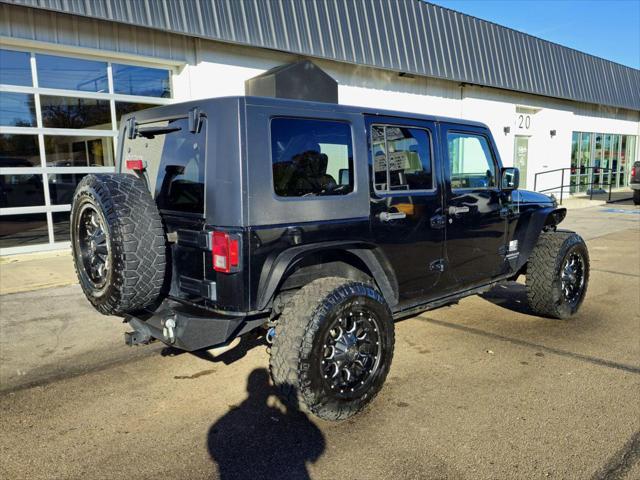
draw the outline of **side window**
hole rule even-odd
[[[371,127],[371,142],[375,191],[395,191],[428,190],[433,188],[433,180],[430,141],[429,131],[419,128],[384,125],[385,126],[375,125]]]
[[[271,123],[272,163],[274,188],[276,195],[285,197],[344,195],[353,191],[353,160],[351,130],[349,123],[336,121],[294,118],[274,118]]]
[[[465,133],[448,133],[447,137],[452,189],[480,189],[496,187],[496,168],[487,139],[483,136]]]

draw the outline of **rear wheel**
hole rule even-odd
[[[542,232],[528,262],[526,278],[527,297],[530,306],[536,314],[562,319],[565,319],[576,313],[583,302],[587,289],[589,277],[589,258],[586,245],[580,236],[572,232]]]
[[[373,286],[343,278],[331,277],[316,280],[303,287],[286,306],[276,327],[270,362],[272,379],[288,403],[309,411],[322,419],[336,421],[351,417],[368,405],[380,390],[388,373],[393,355],[394,341],[394,328],[391,313],[381,294]]]
[[[633,190],[633,199],[634,205],[640,205],[640,190]]]
[[[161,219],[155,203],[142,180],[132,175],[120,174],[86,175],[76,189],[71,211],[71,235],[74,263],[81,287],[86,297],[100,313],[120,315],[145,308],[158,300],[165,280],[166,253],[165,237]]]

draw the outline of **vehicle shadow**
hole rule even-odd
[[[268,370],[257,367],[248,377],[247,390],[248,396],[240,405],[231,407],[230,411],[209,428],[207,446],[212,460],[216,462],[221,480],[240,479],[310,479],[307,465],[318,460],[325,450],[325,440],[323,434],[309,418],[295,406],[289,406],[286,411],[274,402],[277,395],[269,380]]]
[[[212,355],[208,350],[200,350],[189,352],[170,346],[165,346],[160,352],[162,356],[177,356],[185,354],[191,354],[201,359],[209,361],[213,363],[222,363],[228,365],[237,361],[244,357],[248,352],[254,348],[268,345],[264,337],[254,331],[246,334],[240,337],[240,343],[226,352],[216,356]]]
[[[528,305],[526,290],[526,286],[522,284],[514,282],[508,282],[496,286],[487,292],[480,295],[480,297],[496,305],[515,312],[530,315],[535,315]]]

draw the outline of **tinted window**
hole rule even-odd
[[[50,128],[97,129],[112,129],[110,108],[110,104],[108,100],[102,100],[41,95],[40,97],[41,105],[43,126]]]
[[[42,179],[42,174],[34,174],[30,175],[24,174],[17,174],[13,175],[0,175],[0,208],[36,206],[44,205],[44,191]]]
[[[154,193],[158,206],[162,209],[194,213],[204,213],[204,188],[206,141],[206,121],[198,134],[189,132],[188,118],[139,125],[142,128],[163,128],[163,133],[126,140],[124,152],[124,160],[141,160],[145,163],[150,190]],[[126,170],[126,162],[122,169]]]
[[[112,137],[101,137],[65,136],[61,135],[51,136],[45,135],[44,140],[47,166],[54,167],[63,167],[67,166],[76,167],[83,166],[87,167],[102,166],[110,166],[114,165],[113,156],[113,141]]]
[[[478,189],[496,187],[496,170],[492,155],[486,138],[482,136],[463,133],[449,133],[447,137],[451,177],[451,188],[456,189]]]
[[[285,118],[272,119],[271,126],[272,154],[274,189],[277,195],[287,197],[327,195],[343,195],[353,191],[353,168],[351,130],[349,124],[335,121]]]
[[[53,212],[52,215],[54,242],[70,241],[70,212]]]
[[[49,189],[49,193],[51,204],[59,205],[64,204],[72,204],[73,195],[78,184],[86,174],[48,174]]]
[[[37,214],[29,214],[7,215],[0,216],[0,248],[4,248],[45,243],[49,242],[46,213],[39,213]]]
[[[114,92],[122,94],[146,96],[169,98],[171,96],[170,85],[170,76],[168,70],[128,65],[112,64],[112,68],[114,87]]]
[[[23,93],[0,92],[0,125],[5,126],[36,127],[36,119],[34,95]]]
[[[108,92],[107,67],[106,62],[103,62],[73,58],[49,55],[37,54],[36,58],[38,81],[40,87],[62,89],[97,92]]]
[[[389,125],[391,126],[372,126],[372,137],[371,141],[375,189],[379,191],[393,191],[426,190],[433,188],[432,164],[431,159],[430,137],[428,131],[424,129]]]
[[[120,120],[123,115],[134,112],[157,106],[152,104],[140,103],[121,102],[115,101],[116,117],[118,128],[120,127]]]
[[[30,63],[30,54],[26,52],[22,52],[5,50],[0,50],[0,84],[5,84],[25,86],[32,86],[32,77]]]
[[[37,135],[0,134],[0,168],[7,167],[21,167],[40,166],[40,159],[38,141]]]

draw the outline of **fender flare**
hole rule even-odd
[[[520,254],[516,266],[515,271],[519,271],[528,261],[530,255],[537,242],[541,232],[548,226],[554,226],[560,223],[565,217],[567,212],[566,208],[560,208],[553,206],[549,206],[533,211],[530,216],[527,222],[523,222],[518,225],[514,234],[514,239],[518,240],[519,250]]]
[[[371,271],[373,278],[391,309],[398,303],[399,291],[397,280],[387,259],[374,245],[363,242],[351,242],[329,241],[291,247],[277,255],[276,257],[266,261],[261,274],[258,286],[256,304],[257,310],[264,310],[273,298],[286,273],[307,255],[323,251],[345,251],[359,258],[367,267]]]

